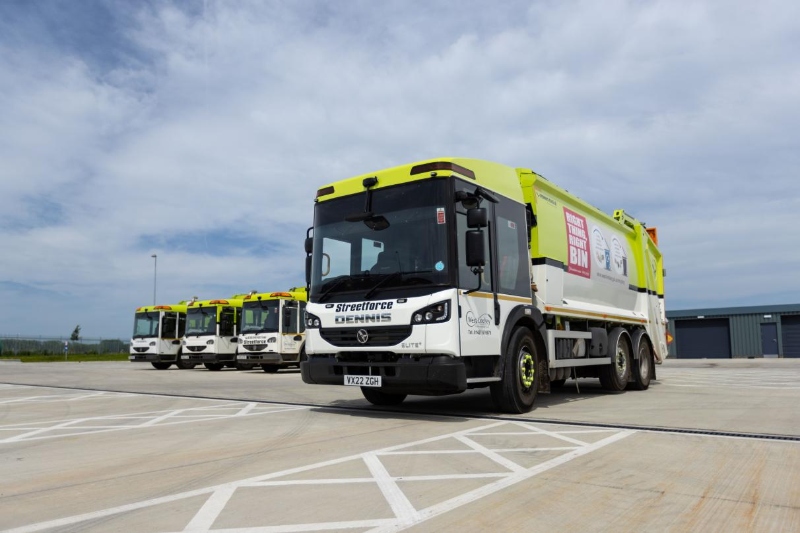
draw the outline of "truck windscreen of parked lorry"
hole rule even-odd
[[[333,200],[317,206],[314,247],[319,249],[313,271],[311,298],[334,302],[357,295],[365,299],[394,297],[398,294],[422,294],[430,291],[432,286],[447,286],[453,284],[453,272],[450,266],[447,221],[444,210],[447,182],[439,180],[405,184],[368,193]]]

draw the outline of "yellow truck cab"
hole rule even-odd
[[[199,301],[195,299],[187,303],[187,313],[185,334],[182,340],[182,353],[181,360],[191,364],[203,364],[208,370],[217,371],[225,367],[244,369],[251,369],[246,366],[237,365],[236,356],[236,344],[243,300],[244,295],[235,295],[230,298]]]
[[[300,365],[305,383],[358,386],[367,400],[378,405],[398,404],[408,395],[437,395],[459,393],[470,388],[489,387],[494,404],[501,411],[520,413],[532,409],[536,395],[571,378],[596,376],[607,390],[647,389],[655,374],[655,364],[667,356],[662,257],[653,230],[620,209],[610,216],[528,169],[467,158],[439,158],[363,174],[321,187],[317,192],[312,233],[306,240],[306,275],[309,286],[306,331],[307,360]]]
[[[281,368],[299,365],[305,358],[305,323],[304,316],[307,297],[305,286],[282,292],[259,293],[254,292],[244,297],[242,312],[241,328],[237,344],[237,359],[240,364],[260,365],[265,372],[276,372]]]
[[[173,364],[182,369],[194,368],[194,364],[181,360],[181,338],[184,334],[187,307],[184,301],[178,304],[168,305],[142,306],[136,309],[133,333],[130,345],[129,360],[133,362],[150,362],[155,369],[166,370]]]

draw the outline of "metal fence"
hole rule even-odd
[[[68,354],[108,354],[129,353],[129,340],[94,338],[81,338],[75,342],[67,337],[25,336],[0,335],[0,355],[45,355]]]

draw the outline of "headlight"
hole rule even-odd
[[[272,337],[266,340],[267,343],[273,343],[277,341],[277,339],[276,337]]]
[[[206,344],[208,345],[212,345],[214,344],[214,340],[212,339],[210,340],[208,340]]]
[[[156,342],[151,342],[150,341],[149,346],[153,347],[151,346],[156,346]]]
[[[305,319],[307,328],[319,328],[321,323],[318,317],[310,313],[306,313],[306,317]]]
[[[426,307],[415,312],[412,317],[413,324],[429,324],[446,322],[450,317],[450,301],[442,301]]]

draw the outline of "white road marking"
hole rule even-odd
[[[613,434],[592,444],[582,443],[574,447],[548,448],[533,448],[525,446],[525,438],[520,439],[520,447],[491,448],[475,442],[485,431],[504,426],[525,428],[529,433],[514,431],[521,436],[545,434],[562,440],[575,441],[555,431],[547,431],[528,423],[499,421],[421,440],[325,461],[205,488],[69,517],[32,524],[9,530],[5,533],[30,533],[50,529],[63,529],[96,519],[109,517],[207,494],[209,498],[202,503],[182,532],[246,533],[287,533],[313,531],[356,529],[378,532],[403,530],[477,500],[625,438],[637,432],[632,430],[617,431],[602,429]],[[321,522],[235,528],[213,529],[213,525],[238,489],[270,486],[297,487],[298,498],[302,498],[304,485],[344,485],[351,484],[374,484],[387,501],[395,516],[390,518]],[[447,452],[471,453],[488,458],[497,465],[498,471],[472,474],[451,474],[416,476],[390,475],[380,458],[408,452],[436,454]],[[484,478],[488,484],[426,508],[416,509],[397,483],[413,481],[447,481]],[[303,479],[297,480],[283,478],[356,460],[364,461],[372,477]],[[523,466],[499,454],[512,452],[516,454],[526,453],[529,461],[542,451],[560,451],[561,455],[529,467]],[[432,443],[450,443],[453,449],[424,451],[415,448]],[[468,451],[462,448],[464,444],[469,445]]]
[[[377,483],[378,487],[386,499],[395,515],[401,523],[412,523],[419,518],[416,510],[408,499],[398,486],[395,481],[378,458],[376,454],[368,453],[362,456],[363,459]]]
[[[18,434],[0,439],[0,445],[26,441],[41,440],[115,431],[167,426],[198,422],[274,414],[297,410],[307,410],[305,406],[289,406],[236,401],[189,408],[93,417],[85,417],[63,420],[36,422],[27,422],[23,424],[0,426],[0,432],[18,432]],[[95,425],[94,422],[103,422]]]

